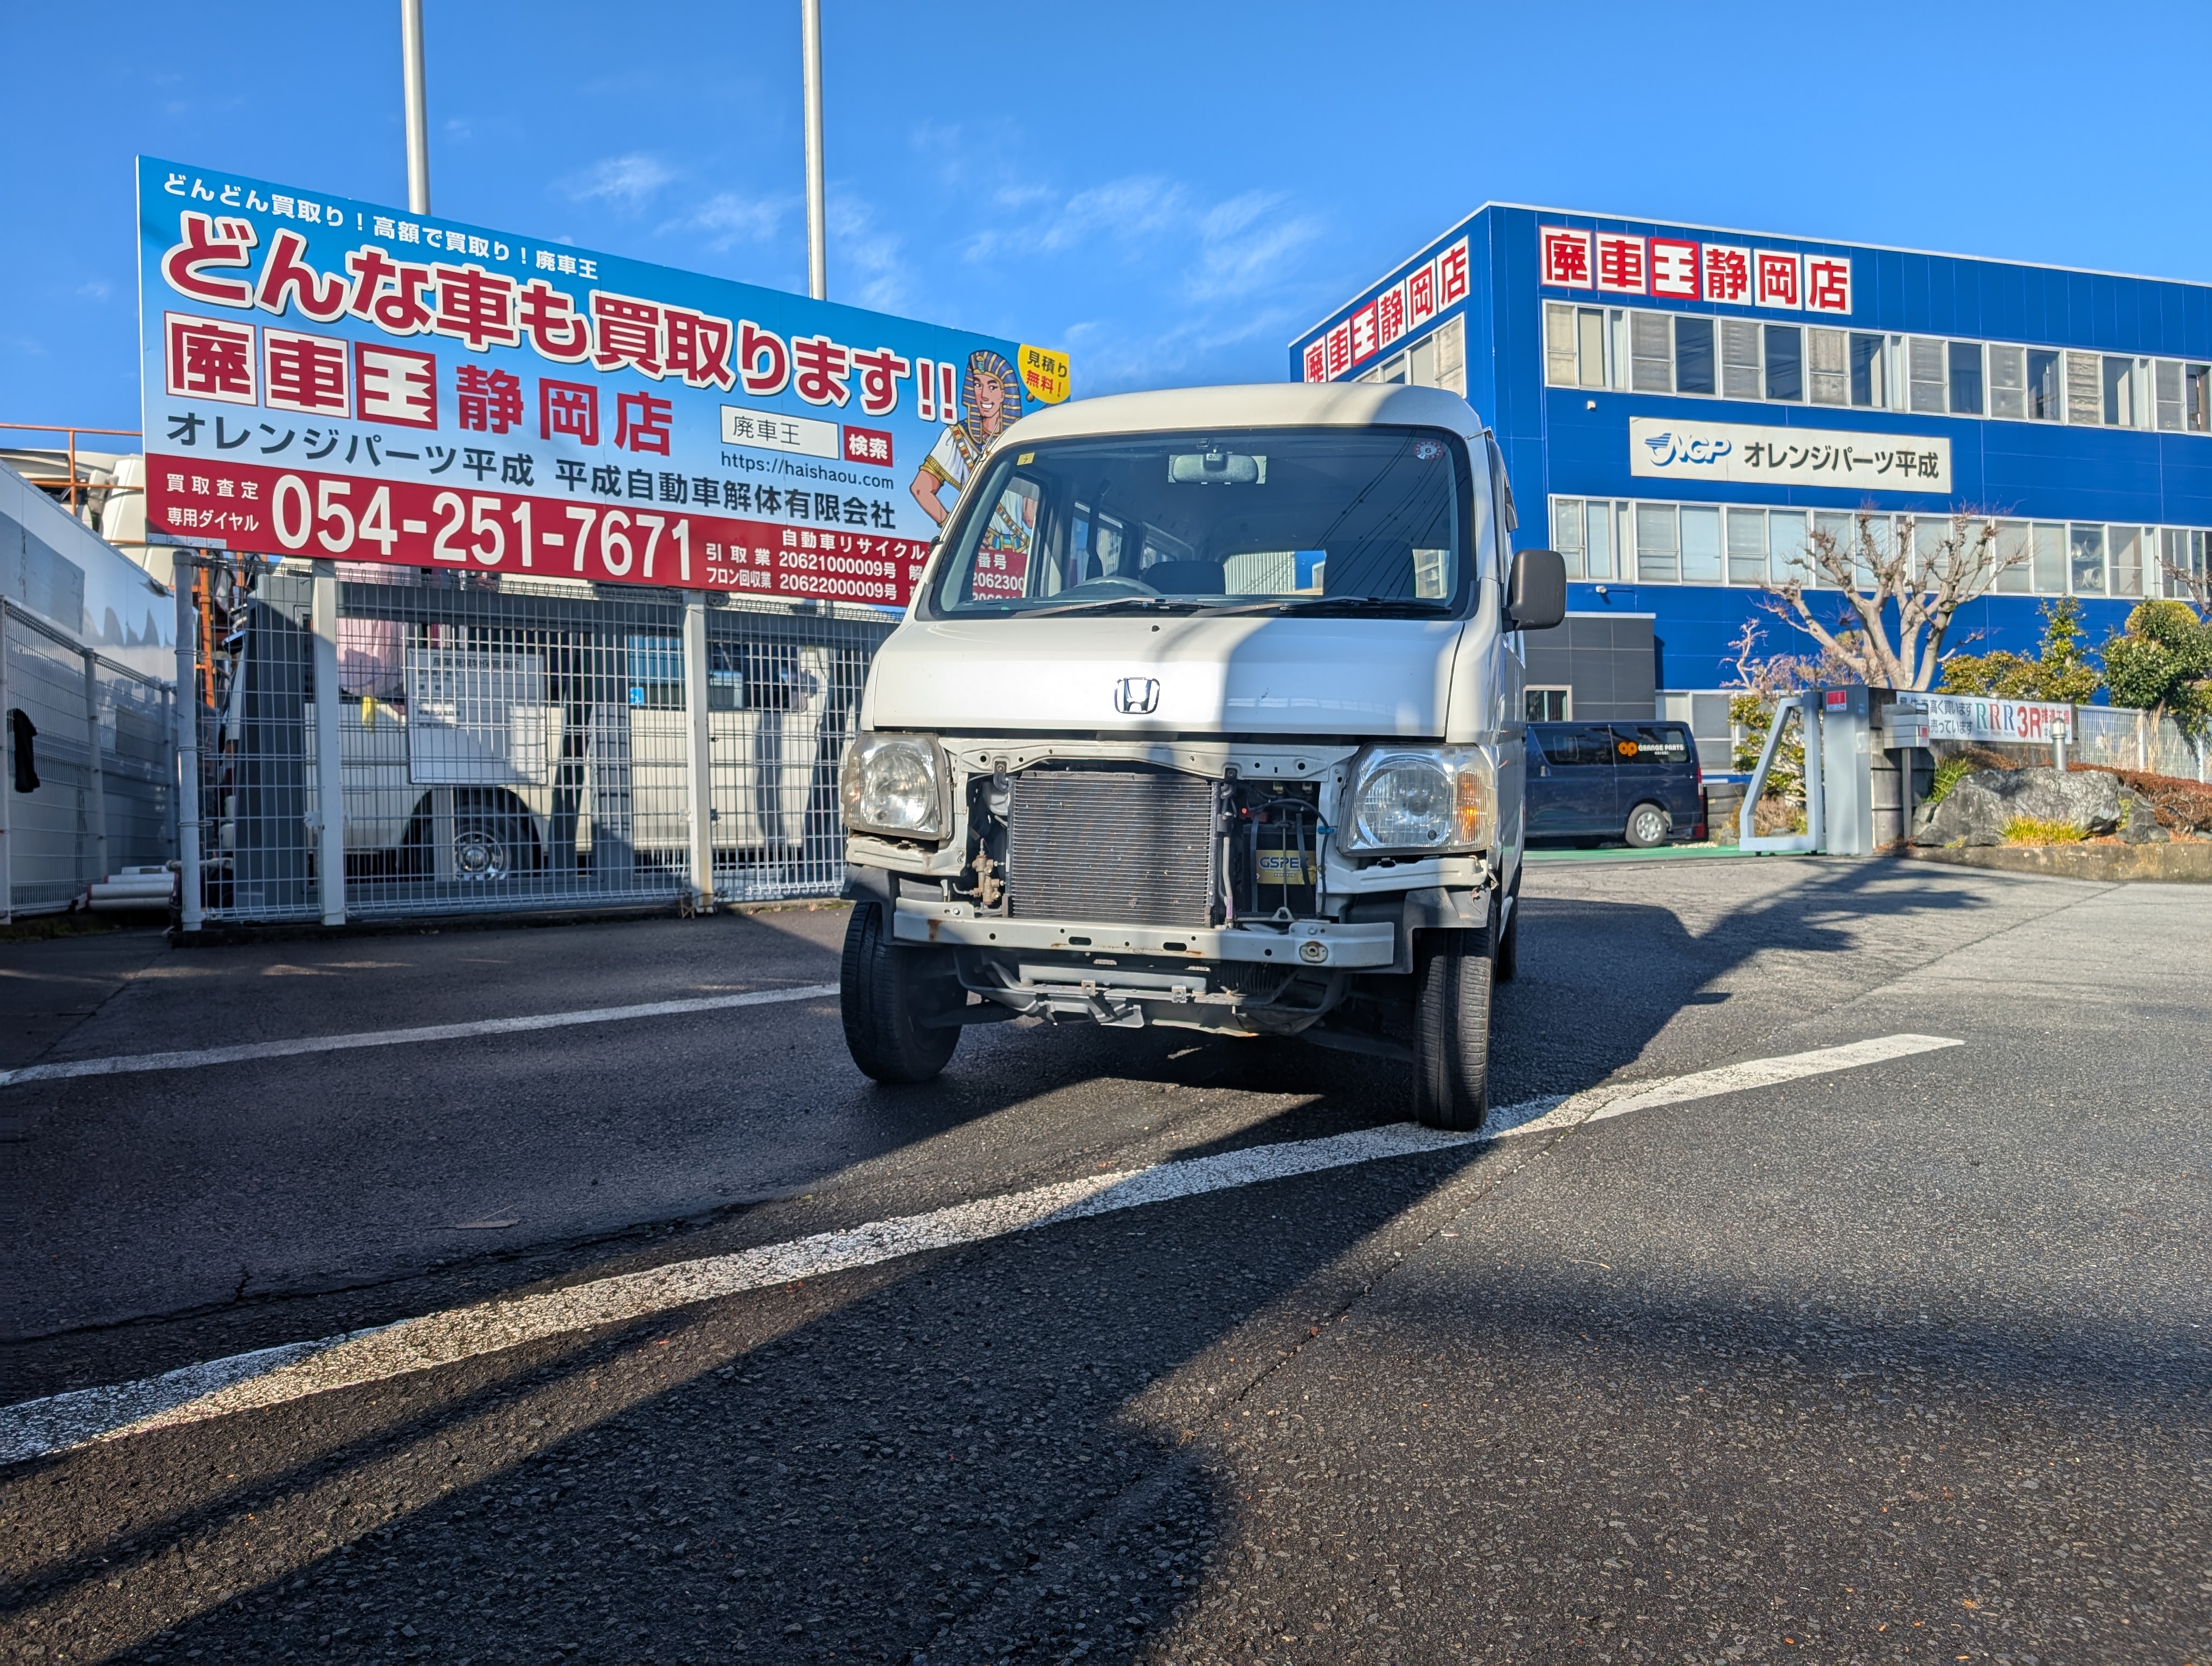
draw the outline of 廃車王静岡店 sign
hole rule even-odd
[[[159,541],[270,554],[902,605],[962,483],[1022,413],[1069,396],[1067,358],[1046,350],[234,174],[141,158],[138,179],[148,529]]]

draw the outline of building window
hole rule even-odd
[[[1680,393],[1711,395],[1716,392],[1713,319],[1680,314],[1673,319],[1676,392]]]
[[[2133,360],[2122,356],[2104,356],[2101,367],[2103,420],[2107,426],[2130,427],[2136,426],[2133,396]]]
[[[1570,579],[1603,582],[1614,577],[1612,556],[1613,507],[1609,501],[1559,498],[1553,502],[1553,547],[1560,553]]]
[[[1849,404],[1848,335],[1844,331],[1814,328],[1807,331],[1808,364],[1811,402],[1816,404],[1843,406]]]
[[[1807,516],[1803,511],[1776,510],[1768,514],[1768,567],[1775,584],[1808,583],[1809,562],[1807,553]]]
[[[1766,399],[1776,401],[1802,401],[1803,391],[1802,331],[1797,325],[1768,325],[1764,326],[1765,356],[1765,384]]]
[[[1604,309],[1547,303],[1546,308],[1547,379],[1553,385],[1597,388],[1607,387]]]
[[[2028,523],[2019,521],[1998,521],[1996,529],[1995,558],[1998,567],[1993,588],[2005,593],[2028,593],[2033,587],[2032,530]]]
[[[1724,319],[1718,321],[1722,350],[1722,395],[1726,398],[1755,400],[1760,398],[1760,361],[1758,325],[1747,321]]]
[[[1679,578],[1679,559],[1674,505],[1640,503],[1636,506],[1635,522],[1637,576],[1641,582],[1674,582]]]
[[[2034,523],[2032,528],[2032,557],[2030,568],[2033,589],[2039,593],[2066,594],[2067,560],[2065,526],[2060,523]]]
[[[2167,529],[2161,533],[2160,587],[2166,597],[2179,599],[2193,599],[2212,579],[2212,568],[2208,568],[2208,544],[2212,544],[2212,533],[2195,529]]]
[[[1524,689],[1524,706],[1526,721],[1531,722],[1553,722],[1571,721],[1571,688],[1551,686],[1530,686]]]
[[[2154,375],[2156,406],[2155,426],[2161,431],[2207,433],[2208,429],[2208,384],[2212,382],[2212,366],[2160,359],[2155,364]]]
[[[1764,584],[1768,577],[1765,512],[1759,509],[1730,508],[1726,512],[1727,577],[1730,584]]]
[[[2069,528],[2069,589],[2076,595],[2104,595],[2106,592],[2105,527],[2101,526],[2075,525]]]
[[[1910,410],[1917,413],[1945,414],[1947,410],[1945,380],[1945,343],[1936,339],[1915,337],[1908,341],[1907,360]]]
[[[1982,415],[1984,409],[1982,349],[1978,343],[1954,341],[1948,344],[1948,365],[1949,379],[1949,412],[1957,415]]]
[[[2143,530],[2136,526],[2112,526],[2109,543],[2111,594],[2121,598],[2136,598],[2142,595],[2142,554],[2144,538]]]
[[[1434,386],[1466,397],[1464,313],[1452,316],[1413,349],[1414,383]],[[1422,358],[1424,349],[1433,352],[1432,365]]]
[[[1673,364],[1670,349],[1671,333],[1668,317],[1661,313],[1638,312],[1630,314],[1631,356],[1631,386],[1634,391],[1668,393],[1674,392]]]
[[[1640,583],[1751,586],[1802,584],[1808,589],[1837,589],[1841,571],[1861,593],[1875,588],[1876,564],[1886,562],[1892,549],[1907,549],[1917,579],[1949,569],[1996,568],[1990,587],[1997,593],[2130,598],[2160,594],[2188,599],[2191,582],[2205,583],[2210,532],[2137,526],[1980,520],[1949,514],[1895,517],[1866,511],[1772,509],[1747,506],[1554,498],[1553,503],[1553,542],[1573,579],[1605,582],[1615,575]],[[1631,553],[1617,562],[1613,551],[1624,538]]]
[[[1850,337],[1850,399],[1853,406],[1864,409],[1886,409],[1888,404],[1884,372],[1886,342],[1881,334],[1853,332]]]
[[[1685,505],[1680,510],[1680,578],[1686,583],[1721,583],[1723,573],[1720,510],[1716,508]]]
[[[1811,587],[1838,587],[1833,573],[1830,569],[1852,561],[1855,569],[1861,564],[1853,548],[1856,536],[1855,516],[1844,512],[1815,512],[1812,517],[1813,532],[1808,552],[1825,560],[1808,560],[1807,582]]]
[[[2094,425],[2101,422],[2102,401],[2100,385],[2100,356],[2093,353],[2069,351],[2064,354],[2067,394],[2067,419],[2070,423]]]
[[[2024,350],[2017,346],[1991,345],[1988,350],[1989,394],[1989,415],[1996,417],[2026,421],[2027,411],[2027,397],[2024,363]]]
[[[2063,402],[2061,388],[2062,354],[2055,350],[2028,349],[2027,354],[2027,416],[2032,421],[2058,422],[2063,420]]]

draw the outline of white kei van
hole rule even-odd
[[[908,613],[876,657],[840,781],[853,910],[842,960],[843,1026],[854,1061],[878,1081],[918,1082],[944,1068],[965,1025],[1018,1017],[1288,1037],[1411,1061],[1415,1115],[1433,1127],[1478,1128],[1486,1114],[1491,982],[1514,974],[1523,815],[1522,631],[1555,626],[1565,612],[1565,569],[1551,550],[1510,551],[1513,515],[1498,447],[1465,400],[1435,388],[1358,385],[1221,387],[1102,398],[1048,410],[1014,424],[967,483]]]

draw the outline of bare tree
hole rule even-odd
[[[1766,587],[1765,606],[1778,617],[1815,640],[1823,660],[1871,686],[1923,691],[1933,687],[1940,674],[1944,642],[1958,609],[1994,590],[2002,574],[2029,559],[2026,548],[1999,554],[1993,519],[1983,512],[1960,508],[1939,521],[1944,536],[1929,542],[1899,521],[1896,537],[1887,536],[1891,517],[1864,509],[1855,516],[1847,538],[1823,530],[1812,534],[1802,556],[1792,559],[1793,576]],[[1916,529],[1923,532],[1931,523],[1923,516]]]
[[[2160,564],[2166,581],[2165,588],[2167,598],[2188,601],[2201,618],[2212,622],[2212,564],[2183,564],[2170,558],[2161,558]],[[2189,555],[2185,541],[2181,545],[2185,561]],[[2185,533],[2179,536],[2185,541],[2191,535]]]

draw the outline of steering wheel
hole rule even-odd
[[[1060,593],[1062,598],[1099,593],[1126,593],[1157,597],[1162,593],[1140,581],[1120,575],[1111,575],[1087,581]]]

